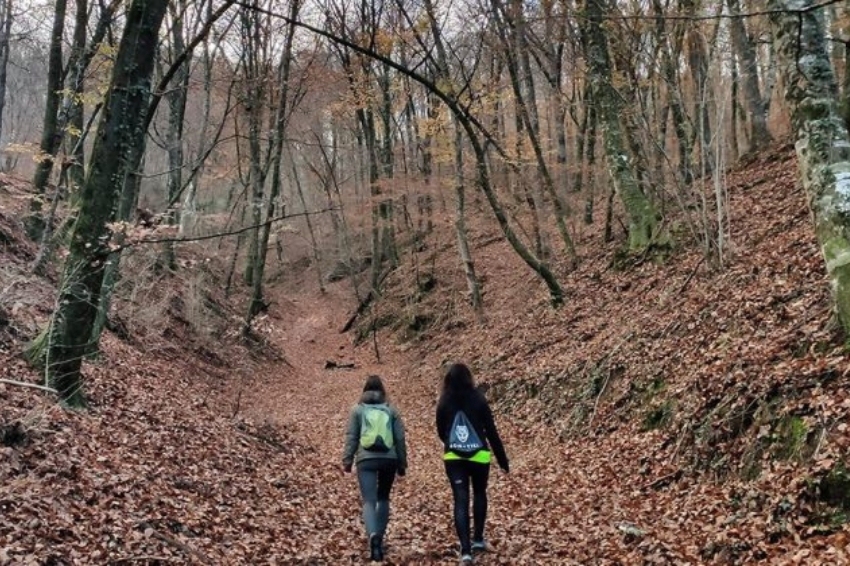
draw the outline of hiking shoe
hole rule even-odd
[[[473,562],[473,556],[470,554],[464,554],[461,556],[460,563],[461,565],[465,565],[472,564]]]
[[[383,561],[382,539],[381,535],[376,533],[372,533],[369,540],[370,544],[370,560],[379,562]]]
[[[493,548],[490,544],[483,540],[479,541],[473,541],[471,547],[473,553],[480,552],[492,552]]]

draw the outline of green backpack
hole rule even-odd
[[[361,415],[360,438],[360,446],[366,450],[376,452],[388,452],[393,448],[394,444],[392,413],[388,405],[384,404],[365,404]]]

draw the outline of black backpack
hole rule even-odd
[[[462,457],[470,457],[486,447],[464,411],[459,410],[455,415],[449,432],[447,446],[448,450],[452,451]]]

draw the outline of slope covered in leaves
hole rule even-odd
[[[451,564],[457,561],[448,490],[433,429],[433,409],[444,361],[465,360],[489,390],[512,462],[509,476],[493,470],[488,535],[497,552],[481,558],[480,564],[848,564],[841,464],[847,457],[847,360],[829,323],[828,289],[791,155],[786,149],[729,176],[732,252],[724,269],[707,269],[698,250],[679,247],[662,263],[638,257],[625,267],[615,268],[614,247],[602,245],[598,226],[579,231],[583,256],[575,272],[560,271],[569,295],[564,308],[551,310],[541,285],[511,253],[484,216],[472,218],[474,258],[485,283],[486,320],[479,323],[460,300],[465,284],[451,252],[409,261],[391,277],[385,298],[360,322],[361,329],[378,319],[390,324],[359,345],[340,330],[355,306],[345,281],[330,285],[326,294],[311,291],[312,274],[296,274],[274,289],[269,313],[257,324],[258,340],[247,347],[236,339],[238,304],[219,295],[215,264],[186,263],[177,278],[155,280],[156,297],[128,293],[116,316],[130,332],[107,336],[101,357],[85,364],[92,406],[86,413],[66,413],[38,390],[0,383],[0,514],[0,564],[340,564],[366,561],[355,478],[341,473],[338,464],[346,418],[369,372],[383,375],[408,429],[411,471],[395,488],[387,558],[393,564]],[[6,183],[3,190],[2,379],[40,382],[19,356],[22,344],[43,324],[54,294],[50,281],[26,273],[34,249],[22,240],[13,203],[26,192]],[[203,278],[210,291],[199,304],[217,312],[219,326],[204,336],[189,314],[200,307],[176,280],[197,281]],[[428,250],[450,248],[452,233],[437,231]],[[151,323],[135,303],[163,306]],[[432,277],[434,287],[415,284]]]

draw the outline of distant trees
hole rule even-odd
[[[276,259],[283,270],[296,255],[313,262],[321,288],[323,263],[342,263],[344,273],[363,271],[369,290],[353,285],[361,305],[378,295],[388,273],[410,261],[418,274],[423,253],[436,254],[449,233],[471,308],[481,314],[485,295],[468,218],[470,207],[488,208],[502,236],[544,286],[554,306],[567,302],[561,280],[581,260],[580,223],[604,223],[605,240],[640,259],[667,245],[672,231],[665,217],[673,211],[682,221],[675,237],[699,241],[712,266],[722,267],[729,247],[723,171],[729,157],[764,149],[782,131],[783,104],[770,104],[780,62],[808,190],[815,196],[817,226],[843,318],[843,223],[843,149],[824,154],[825,140],[842,140],[839,99],[848,100],[847,53],[823,47],[823,9],[771,0],[771,28],[741,0],[654,0],[643,4],[606,0],[522,2],[518,0],[321,2],[319,21],[302,19],[302,0],[242,3],[219,22],[233,0],[136,0],[124,14],[121,1],[55,0],[48,29],[35,34],[37,46],[47,54],[46,90],[30,85],[31,96],[46,96],[34,175],[33,227],[44,227],[41,263],[69,231],[53,234],[52,211],[62,206],[74,221],[58,305],[49,331],[34,349],[44,352],[52,382],[71,403],[83,403],[79,378],[80,360],[99,340],[119,273],[120,222],[131,223],[140,199],[152,205],[158,218],[186,238],[198,235],[197,217],[218,213],[234,237],[219,242],[232,266],[226,289],[240,284],[248,294],[242,331],[246,336],[267,304],[268,270]],[[3,97],[5,61],[24,49],[11,42],[14,0],[0,0],[0,129],[4,102],[18,112],[19,98]],[[180,269],[179,244],[167,240],[158,251],[155,269],[165,277]],[[790,32],[794,17],[805,24],[800,39]],[[841,31],[843,10],[835,9],[830,21]],[[68,191],[48,192],[51,178]],[[118,50],[109,40],[121,31]],[[85,133],[97,123],[94,140]],[[131,45],[147,49],[144,58]]]

